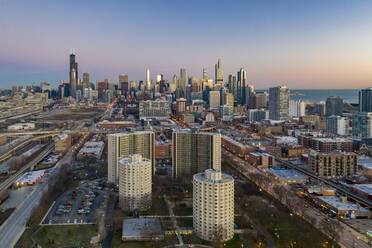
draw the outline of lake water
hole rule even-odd
[[[343,89],[317,89],[313,90],[291,89],[291,94],[293,94],[298,93],[302,95],[296,96],[291,95],[291,99],[296,99],[301,100],[307,102],[315,102],[326,101],[327,97],[332,96],[338,96],[344,100],[345,101],[352,103],[358,103],[358,98],[359,90]],[[268,90],[257,90],[257,92],[261,92],[265,91],[268,92]]]

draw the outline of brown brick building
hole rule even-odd
[[[309,167],[314,173],[320,177],[325,178],[336,178],[338,179],[347,176],[355,174],[358,172],[357,155],[352,152],[346,152],[336,151],[325,153],[318,152],[312,149],[309,153],[309,159],[308,163]]]

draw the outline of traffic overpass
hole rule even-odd
[[[45,158],[48,154],[52,152],[54,148],[54,144],[50,144],[42,150],[40,154],[38,154],[35,158],[20,169],[14,174],[12,175],[3,182],[0,185],[0,195],[1,195],[14,183],[17,178],[29,169],[36,165],[38,163]]]

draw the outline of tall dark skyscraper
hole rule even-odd
[[[233,94],[235,98],[236,96],[236,77],[234,75],[230,74],[229,73],[228,80],[228,84],[229,92]]]
[[[126,97],[129,90],[129,79],[128,75],[119,75],[119,86],[122,92],[122,95],[123,93],[125,97]]]
[[[327,98],[326,103],[326,114],[327,116],[336,115],[342,115],[343,111],[343,100],[338,96],[331,96]]]
[[[70,97],[71,95],[74,99],[76,96],[77,85],[78,77],[78,64],[75,59],[75,54],[71,53],[70,56],[70,72],[69,76],[70,84]]]
[[[239,72],[238,70],[237,77],[237,102],[240,104],[244,105],[246,102],[246,96],[247,78],[246,73],[244,69],[242,67]]]
[[[362,89],[359,93],[359,111],[362,112],[372,112],[372,88],[365,88],[367,89]]]

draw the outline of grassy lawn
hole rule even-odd
[[[275,243],[280,247],[288,247],[291,243],[296,242],[297,246],[295,247],[302,247],[307,248],[320,247],[325,241],[329,241],[327,237],[310,224],[299,217],[290,213],[289,210],[277,201],[260,192],[259,194],[250,194],[248,196],[241,205],[245,212],[254,223],[267,230],[272,237]],[[237,225],[239,223],[244,226],[244,221],[238,220],[238,222],[236,217]],[[250,186],[244,185],[245,190]],[[248,191],[252,193],[252,189]]]
[[[69,226],[52,226],[44,227],[35,235],[35,239],[42,247],[55,246],[61,246],[76,245],[78,244],[83,247],[89,247],[91,238],[97,235],[96,229],[96,225],[73,225]]]
[[[89,247],[91,238],[97,234],[95,225],[64,225],[62,226],[43,226],[34,237],[37,243],[43,247],[53,247],[66,246],[79,245],[82,247]],[[15,247],[29,247],[32,243],[30,236],[37,229],[27,229]]]
[[[230,240],[221,244],[221,247],[228,248],[241,248],[243,244],[243,247],[256,248],[257,246],[253,240],[247,240],[249,241],[243,240],[238,234],[234,235],[233,239]],[[194,234],[191,235],[182,235],[183,239],[186,244],[197,244],[206,245],[214,247],[217,245],[213,243],[208,241],[202,240]]]
[[[239,235],[235,234],[233,238],[234,239],[232,239],[225,243],[224,247],[231,248],[252,247],[251,248],[255,247],[254,248],[258,247],[256,243],[252,240],[243,240]]]
[[[18,241],[15,246],[17,248],[27,248],[31,247],[32,243],[31,239],[30,237],[32,233],[37,229],[35,228],[27,228],[24,232],[21,237]]]
[[[153,215],[168,216],[169,214],[166,204],[163,198],[161,197],[153,197],[152,200],[152,204],[150,209],[149,210],[140,212],[140,216]]]
[[[37,164],[34,168],[34,170],[37,170],[46,169],[50,168],[54,166],[54,164]]]

